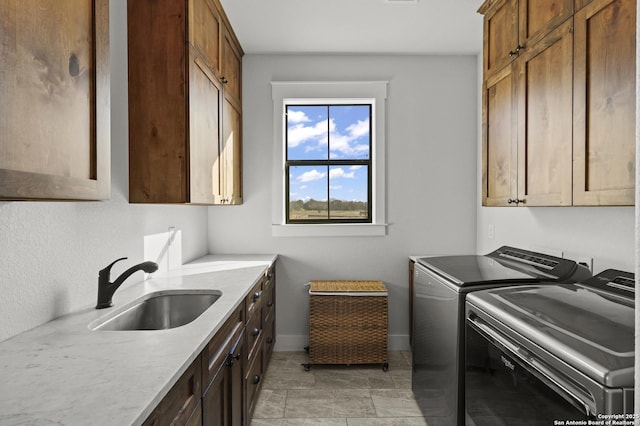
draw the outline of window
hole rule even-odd
[[[272,82],[274,124],[272,232],[274,236],[386,236],[385,209],[385,157],[384,123],[387,82]]]
[[[372,175],[371,158],[372,139],[371,132],[372,103],[341,103],[338,99],[329,104],[309,104],[285,103],[285,152],[286,156],[285,169],[286,223],[371,223],[371,179]]]

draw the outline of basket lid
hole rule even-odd
[[[328,281],[312,280],[310,283],[310,291],[316,293],[321,293],[325,292],[329,293],[338,292],[386,292],[387,290],[383,283],[380,281],[356,280],[342,280]]]

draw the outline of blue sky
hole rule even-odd
[[[326,106],[298,106],[288,105],[287,110],[288,153],[288,160],[369,159],[370,143],[369,105],[332,105],[328,110]],[[353,201],[367,201],[367,166],[295,166],[290,167],[290,200],[304,200],[313,199],[323,201],[329,198]]]

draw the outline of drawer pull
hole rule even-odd
[[[260,329],[258,327],[254,327],[256,328],[253,328],[252,333],[253,336],[258,336],[260,332]]]
[[[225,363],[226,366],[228,367],[232,367],[236,361],[240,360],[241,356],[240,354],[235,354],[237,355],[231,354],[229,354]]]
[[[257,292],[255,292],[253,296],[253,300],[254,302],[258,300],[260,298],[261,294],[261,292],[259,291]]]
[[[260,376],[258,375],[254,375],[253,380],[253,384],[258,384],[260,381]]]

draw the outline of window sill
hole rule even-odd
[[[368,236],[385,236],[386,232],[387,224],[291,224],[284,225],[280,224],[272,224],[272,236],[277,237],[335,237]]]

